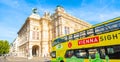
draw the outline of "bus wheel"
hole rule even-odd
[[[60,62],[64,62],[62,59]]]

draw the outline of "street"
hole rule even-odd
[[[11,56],[4,58],[2,55],[0,58],[0,62],[49,62],[49,58],[44,58],[36,57],[32,59],[29,59],[21,57],[15,57]]]

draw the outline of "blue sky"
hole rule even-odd
[[[120,0],[0,0],[0,40],[9,40],[7,41],[11,42],[17,37],[17,33],[28,16],[31,15],[31,11],[33,7],[38,8],[38,10],[41,17],[45,11],[47,11],[51,13],[51,14],[54,13],[56,6],[59,5],[63,6],[66,12],[80,19],[84,20],[89,23],[92,24],[94,24],[102,22],[116,17],[120,16]]]

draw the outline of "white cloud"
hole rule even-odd
[[[108,19],[108,20],[116,17],[120,16],[120,12],[112,12],[110,13],[104,13],[99,15],[100,20],[103,20],[104,21]]]
[[[2,3],[11,7],[18,7],[19,5],[18,0],[1,0],[0,3]]]
[[[94,8],[88,8],[86,11],[83,6],[83,8],[72,8],[66,11],[69,11],[67,12],[74,16],[79,17],[77,18],[82,19],[92,24],[95,24],[100,23],[104,21],[106,21],[113,18],[120,16],[120,11],[116,10],[115,11],[113,7],[113,9],[109,8],[108,8],[110,4],[107,5],[102,8],[98,8],[92,7]],[[89,6],[88,5],[88,7],[89,7]]]

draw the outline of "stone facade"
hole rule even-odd
[[[19,56],[18,53],[19,53],[19,49],[18,45],[19,45],[18,37],[16,37],[12,44],[10,46],[10,50],[9,54],[12,56]]]
[[[92,26],[88,23],[82,20],[78,20],[80,19],[74,17],[70,15],[65,11],[63,7],[59,6],[58,6],[55,11],[56,12],[51,15],[49,13],[45,12],[45,13],[41,18],[39,15],[36,11],[36,10],[27,18],[25,22],[21,28],[18,33],[18,37],[19,45],[18,44],[19,50],[19,54],[22,56],[30,58],[38,56],[41,57],[49,57],[50,53],[51,45],[52,38],[53,39],[57,37],[69,34],[80,30],[83,29],[90,27]]]

